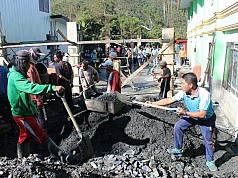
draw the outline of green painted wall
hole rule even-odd
[[[193,2],[191,2],[190,5],[190,20],[193,15]]]
[[[216,80],[222,80],[223,76],[224,65],[226,49],[226,45],[225,36],[223,32],[216,32],[215,41],[214,58],[214,65],[213,78]]]
[[[193,10],[196,15],[197,13],[197,4],[198,6],[197,1],[199,0],[194,0],[193,3]]]
[[[191,8],[189,6],[187,16],[188,20],[190,20],[191,15],[190,14],[190,10]]]

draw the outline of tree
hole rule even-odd
[[[124,37],[129,38],[136,38],[141,32],[142,38],[161,38],[162,28],[170,27],[174,27],[176,38],[185,38],[186,34],[187,12],[178,10],[175,2],[171,0],[101,0],[55,0],[51,0],[52,14],[61,14],[67,16],[72,21],[76,21],[81,27],[83,35],[83,40],[102,39],[107,35],[112,39],[120,39]],[[151,31],[146,30],[141,28],[142,25],[151,29]]]

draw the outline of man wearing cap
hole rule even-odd
[[[21,50],[16,53],[17,55],[15,60],[14,65],[10,70],[8,77],[8,84],[7,91],[8,97],[11,107],[13,118],[19,127],[20,132],[17,147],[17,152],[18,158],[29,157],[30,151],[29,142],[33,140],[39,143],[44,145],[54,156],[63,162],[68,162],[72,161],[76,156],[72,154],[67,154],[63,152],[47,134],[40,126],[37,122],[35,118],[36,108],[35,104],[30,100],[30,94],[36,94],[34,95],[43,94],[47,94],[54,91],[63,92],[64,88],[61,86],[48,85],[43,85],[37,84],[27,80],[27,72],[30,66],[31,54],[26,50]]]
[[[162,76],[158,78],[158,81],[161,82],[161,87],[160,87],[161,89],[159,95],[163,98],[167,98],[167,93],[170,89],[170,88],[171,72],[169,68],[167,68],[167,62],[165,61],[160,61],[159,63],[160,67],[162,70]]]
[[[104,64],[103,62],[103,66],[105,66],[107,71],[111,72],[110,73],[108,78],[107,93],[113,93],[117,91],[120,93],[121,93],[121,87],[120,72],[116,71],[118,70],[113,69],[113,63],[109,58]]]
[[[31,55],[30,65],[28,70],[27,72],[28,80],[34,83],[36,83],[41,84],[41,80],[38,72],[35,66],[39,60],[41,55],[44,55],[39,48],[35,47],[34,47],[29,50],[29,51]],[[44,128],[45,124],[45,121],[43,111],[44,104],[43,99],[43,95],[29,95],[31,96],[31,100],[36,104],[37,108],[37,114],[36,118],[39,124]]]
[[[121,71],[121,67],[120,69],[121,64],[120,60],[117,59],[117,53],[116,52],[112,52],[109,54],[109,58],[113,63],[113,69],[117,70],[119,73]]]

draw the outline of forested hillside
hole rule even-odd
[[[161,36],[162,28],[171,27],[175,27],[175,38],[186,38],[186,34],[187,12],[179,10],[175,2],[171,0],[51,0],[52,14],[60,14],[64,15],[70,19],[70,21],[77,21],[81,28],[82,40],[94,40],[105,39],[106,35],[112,39],[131,38],[136,38],[140,33],[143,38],[160,38]]]

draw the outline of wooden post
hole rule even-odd
[[[166,28],[162,30],[162,39],[171,39],[169,40],[173,42],[173,45],[171,45],[165,50],[165,54],[167,55],[162,55],[162,60],[167,62],[167,64],[174,64],[174,39],[175,41],[174,36],[174,28]],[[172,77],[171,76],[170,87],[170,91],[168,93],[168,97],[172,97],[174,88],[173,83],[174,78],[173,77],[174,69],[174,65],[168,65],[167,67],[170,69]],[[163,43],[163,46],[167,44],[169,43]]]

